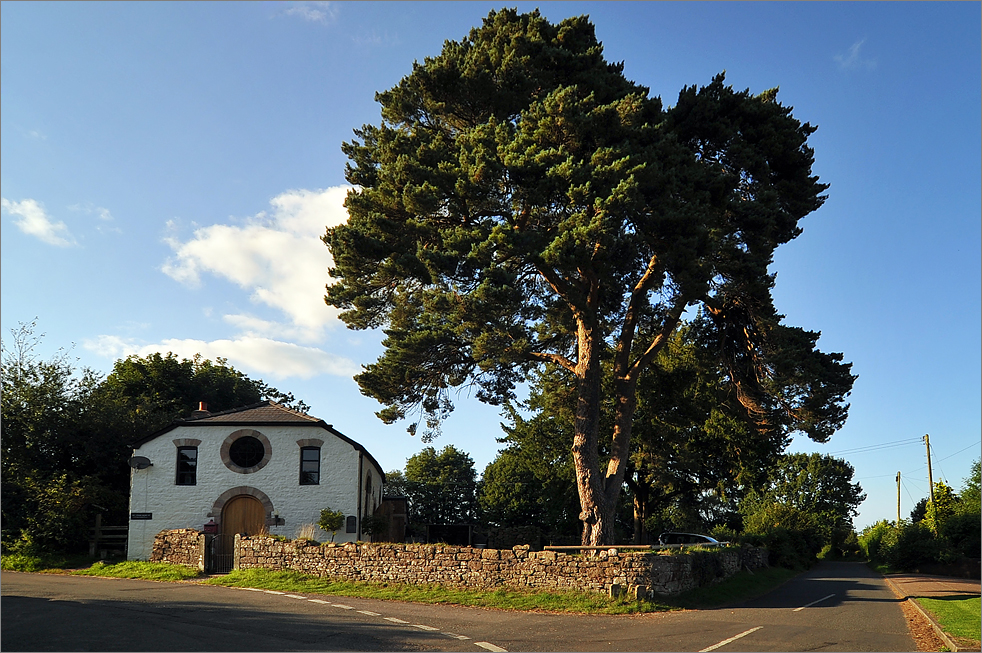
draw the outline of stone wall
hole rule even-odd
[[[205,535],[194,529],[178,529],[159,532],[154,538],[150,562],[164,562],[192,567],[204,571],[205,567]]]
[[[309,575],[357,581],[387,582],[492,588],[506,586],[542,589],[597,591],[616,594],[624,591],[635,597],[676,594],[724,580],[743,568],[752,569],[767,567],[767,549],[748,547],[684,552],[620,551],[615,546],[592,555],[530,550],[528,544],[506,549],[485,549],[449,545],[331,543],[323,545],[307,540],[286,541],[267,536],[236,536],[235,565],[237,569],[262,568],[298,571]],[[155,540],[152,559],[204,569],[204,536],[191,529],[161,532]]]
[[[240,538],[236,559],[239,569],[256,568],[290,569],[312,575],[359,581],[429,584],[490,588],[505,586],[545,589],[569,589],[608,592],[628,591],[635,596],[671,595],[723,580],[743,568],[756,569],[767,565],[767,550],[748,547],[665,555],[654,552],[622,552],[614,548],[591,555],[568,554],[551,551],[530,551],[528,544],[503,550],[453,546],[409,544],[356,544],[322,545],[301,540],[286,542],[267,537],[254,536]]]

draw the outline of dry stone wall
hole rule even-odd
[[[601,551],[594,555],[579,555],[545,551],[530,551],[527,545],[501,550],[455,546],[408,544],[360,544],[320,545],[303,540],[288,542],[258,536],[240,538],[236,558],[239,569],[256,568],[290,569],[311,575],[349,580],[494,588],[499,586],[602,591],[627,591],[636,596],[671,595],[725,579],[743,568],[756,569],[767,565],[767,550],[753,548],[731,549],[682,555],[661,555],[650,552],[622,552],[615,549]]]
[[[154,538],[150,562],[164,562],[192,567],[204,571],[205,567],[205,536],[200,532],[194,529],[178,529],[159,532]]]
[[[261,568],[298,571],[310,575],[356,581],[387,582],[492,588],[506,586],[543,589],[580,590],[617,593],[626,592],[635,597],[675,594],[723,580],[743,568],[756,569],[767,566],[767,549],[751,547],[669,554],[647,551],[620,551],[614,547],[589,555],[533,550],[526,544],[509,549],[484,549],[461,546],[415,544],[320,544],[307,540],[286,541],[267,536],[236,536],[235,565],[237,569]],[[203,537],[196,539],[192,530],[161,532],[155,541],[153,558],[203,569]]]

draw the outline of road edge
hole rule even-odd
[[[914,607],[930,624],[935,632],[950,650],[955,653],[970,650],[968,649],[960,648],[948,634],[944,632],[941,627],[932,616],[911,597],[903,592],[898,585],[888,578],[887,576],[883,575],[884,579],[898,597]]]

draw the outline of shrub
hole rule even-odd
[[[978,513],[962,512],[949,517],[942,528],[941,534],[953,554],[978,559],[980,550],[982,550],[982,522]]]
[[[821,546],[812,533],[792,530],[782,526],[776,526],[762,533],[748,533],[743,536],[742,541],[746,543],[767,548],[769,553],[769,565],[791,569],[806,569],[813,565]]]
[[[362,518],[362,527],[363,533],[367,534],[371,537],[372,541],[380,541],[382,537],[388,534],[390,523],[388,518],[380,515],[376,516],[369,515]]]
[[[863,553],[869,561],[876,562],[883,562],[880,556],[880,551],[883,539],[894,527],[891,523],[885,520],[882,520],[864,529],[858,539],[859,545]]]
[[[318,526],[325,531],[331,533],[331,541],[333,542],[337,531],[341,529],[344,524],[345,515],[339,511],[332,511],[329,507],[321,511],[320,518]]]
[[[916,571],[920,566],[937,562],[947,561],[943,555],[942,543],[938,540],[924,522],[919,522],[914,524],[904,521],[899,528],[892,529],[881,539],[880,559],[896,571]]]

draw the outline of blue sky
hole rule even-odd
[[[71,344],[80,364],[108,374],[117,358],[156,351],[227,358],[233,366],[306,400],[314,414],[365,445],[387,470],[399,468],[424,445],[398,425],[386,426],[373,416],[380,406],[360,394],[350,375],[381,353],[379,333],[347,331],[321,299],[331,258],[318,239],[326,225],[343,221],[344,157],[339,148],[357,126],[380,121],[374,93],[394,86],[416,61],[439,53],[444,41],[460,39],[499,3],[21,3],[5,2],[0,7],[0,143],[2,334],[37,317],[45,356]],[[923,434],[930,433],[935,476],[958,488],[980,454],[980,267],[980,121],[980,3],[543,3],[539,10],[552,21],[589,13],[609,60],[625,62],[625,74],[671,105],[684,85],[703,85],[724,69],[732,86],[757,92],[780,86],[779,98],[799,119],[820,126],[810,142],[816,150],[815,172],[831,187],[826,205],[803,221],[804,234],[777,252],[775,302],[790,324],[822,332],[822,350],[843,352],[858,375],[848,424],[824,446],[796,438],[790,450],[831,453],[850,460],[867,495],[856,526],[896,516],[896,472],[903,473],[902,514],[928,491]],[[479,472],[496,456],[499,412],[464,395],[435,447],[453,444],[471,454]]]

